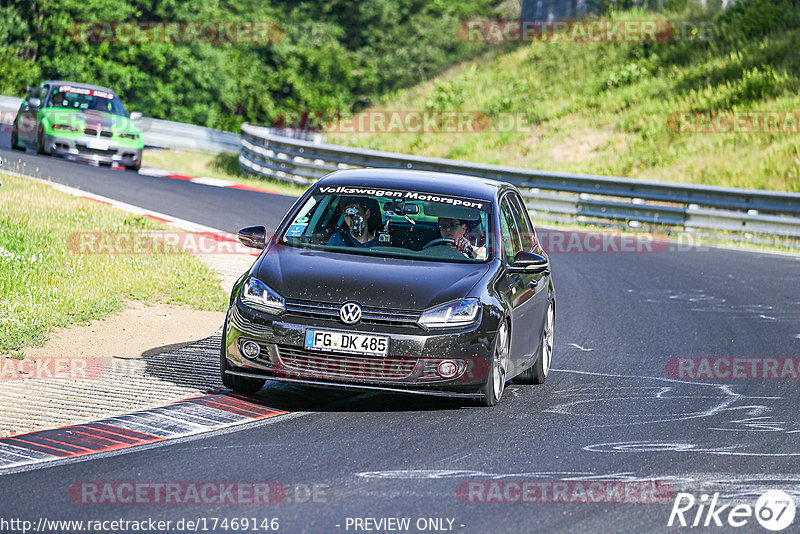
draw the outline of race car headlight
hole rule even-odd
[[[244,304],[251,307],[275,314],[281,314],[285,309],[285,305],[284,298],[275,291],[255,277],[250,277],[245,283],[242,289],[241,299]]]
[[[70,125],[62,124],[53,124],[51,127],[52,130],[65,130],[75,132],[79,131],[78,130],[78,128]]]
[[[138,134],[128,133],[122,133],[118,135],[122,138],[134,140],[138,140],[139,139],[139,135]]]
[[[422,313],[417,323],[426,328],[442,328],[468,325],[474,323],[478,316],[480,309],[480,305],[478,299],[474,298],[469,298],[450,302],[430,309]]]

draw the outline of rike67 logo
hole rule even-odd
[[[699,500],[689,493],[677,493],[669,518],[667,526],[696,527],[740,527],[748,524],[754,516],[762,528],[772,531],[782,531],[792,524],[796,511],[796,506],[792,497],[781,490],[769,490],[760,496],[756,502],[754,508],[751,504],[723,505],[718,504],[719,494],[715,493],[709,500],[709,495],[701,495]]]

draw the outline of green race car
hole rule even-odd
[[[134,121],[142,117],[140,112],[129,113],[119,98],[110,88],[65,81],[46,81],[39,86],[30,89],[19,110],[12,126],[11,141],[12,148],[17,150],[32,149],[38,153],[59,155],[72,159],[112,165],[121,165],[137,171],[141,166],[143,144],[141,134]]]

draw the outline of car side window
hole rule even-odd
[[[522,200],[517,194],[512,193],[506,196],[510,200],[510,204],[514,215],[518,222],[523,250],[531,252],[536,251],[538,247],[538,243],[533,226],[528,216],[527,211]]]
[[[509,265],[513,265],[516,254],[522,250],[522,243],[518,223],[515,218],[507,196],[502,200],[500,217],[501,221],[501,235],[506,256],[506,260]]]

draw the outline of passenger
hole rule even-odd
[[[344,218],[344,224],[330,238],[327,244],[331,246],[342,246],[363,247],[383,246],[387,244],[379,242],[377,234],[381,226],[380,206],[374,199],[352,197],[342,199],[339,204],[340,210]]]
[[[468,221],[452,218],[438,217],[438,226],[442,238],[452,240],[450,246],[462,253],[471,258],[486,259],[486,251],[485,247],[474,247],[465,236],[467,229]]]
[[[52,107],[68,107],[63,105],[64,97],[64,93],[63,93],[59,91],[53,95],[52,102]]]

